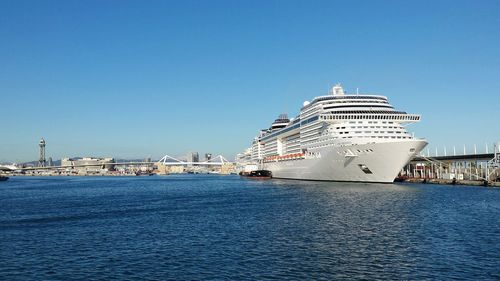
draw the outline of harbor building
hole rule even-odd
[[[187,156],[187,162],[193,162],[191,163],[199,162],[199,156],[198,152],[189,152]],[[187,166],[191,166],[193,165],[189,165]]]
[[[61,161],[61,166],[66,167],[66,171],[75,171],[79,174],[92,174],[110,171],[114,170],[114,165],[115,161],[114,158],[103,158],[85,157],[83,158],[63,158]]]

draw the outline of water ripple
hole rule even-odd
[[[375,280],[466,280],[500,280],[500,224],[498,218],[500,207],[500,190],[481,188],[420,185],[393,185],[309,182],[277,180],[267,181],[251,181],[233,177],[195,175],[139,178],[16,178],[2,184],[0,197],[0,280],[69,280],[73,279],[108,280],[332,280],[340,279]]]

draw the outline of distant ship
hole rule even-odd
[[[0,175],[0,181],[5,181],[9,179],[9,177],[3,176]]]
[[[245,163],[252,162],[258,165],[258,169],[271,171],[273,178],[309,180],[371,182],[392,183],[400,170],[427,145],[426,140],[415,138],[406,131],[405,125],[420,121],[420,115],[410,114],[394,109],[385,96],[358,94],[346,94],[340,84],[336,84],[328,95],[315,97],[311,102],[305,101],[299,115],[291,120],[283,113],[272,124],[269,129],[261,130],[246,153],[239,156]]]

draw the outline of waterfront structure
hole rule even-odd
[[[199,156],[198,152],[189,152],[187,156],[187,162],[195,163],[199,162]],[[188,166],[192,166],[192,164],[191,164]]]
[[[179,166],[185,166],[183,165],[189,166],[195,164],[202,166],[202,165],[207,166],[217,165],[222,166],[223,164],[230,163],[226,158],[221,155],[212,158],[208,161],[200,162],[190,162],[181,160],[176,158],[169,155],[165,155],[156,163],[161,163],[165,165]]]
[[[39,159],[38,166],[40,167],[44,167],[46,166],[45,149],[46,143],[44,139],[42,138],[39,143],[40,150],[39,151]]]
[[[477,153],[476,147],[473,154],[466,154],[465,144],[463,154],[445,155],[437,155],[437,148],[435,156],[431,156],[429,150],[426,155],[419,155],[411,160],[400,173],[401,178],[412,178],[446,180],[464,181],[477,181],[496,182],[500,181],[500,142],[493,145],[493,153],[488,153],[488,146],[486,146],[486,153]]]
[[[385,96],[360,94],[348,95],[338,83],[328,95],[315,97],[311,102],[305,101],[299,115],[291,120],[284,114],[279,116],[267,130],[261,130],[251,145],[251,160],[259,164],[260,169],[270,170],[275,178],[314,180],[381,182],[387,183],[392,182],[404,166],[428,144],[425,140],[415,138],[404,128],[408,124],[418,122],[421,116],[395,110]]]
[[[61,159],[61,166],[66,168],[66,170],[76,170],[79,174],[98,173],[102,171],[110,171],[114,169],[113,163],[115,163],[114,158],[101,158],[86,157],[82,158],[65,158]]]

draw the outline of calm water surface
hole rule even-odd
[[[125,280],[289,280],[298,279],[331,280],[335,279],[486,280],[500,280],[500,189],[430,185],[398,185],[314,182],[275,180],[265,181],[247,180],[234,176],[196,175],[180,175],[161,177],[98,178],[80,177],[54,178],[12,178],[6,182],[0,182],[0,280]]]

